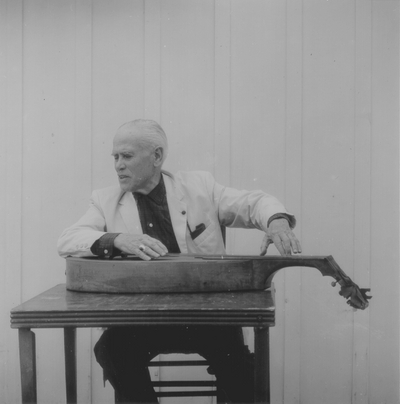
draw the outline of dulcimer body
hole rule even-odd
[[[96,257],[84,258],[66,257],[66,279],[67,289],[80,292],[123,293],[192,293],[264,290],[270,287],[274,275],[278,270],[288,267],[310,267],[318,269],[323,276],[331,276],[341,287],[340,293],[352,307],[363,309],[367,307],[369,298],[366,294],[367,289],[360,289],[341,269],[335,261],[332,256],[249,256],[227,255],[198,255],[171,254],[149,261],[144,261],[134,256],[122,257],[111,259],[101,259]]]

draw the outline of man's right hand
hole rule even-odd
[[[136,235],[121,233],[114,240],[114,246],[119,249],[123,252],[129,254],[134,254],[144,260],[150,260],[153,258],[157,258],[166,255],[168,251],[164,244],[157,240],[147,235]]]

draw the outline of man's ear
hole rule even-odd
[[[160,146],[159,146],[155,148],[154,153],[155,158],[154,163],[155,166],[161,166],[162,162],[163,162],[164,152],[163,148]]]

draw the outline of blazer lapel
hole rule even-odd
[[[167,197],[168,206],[170,214],[172,224],[177,241],[181,251],[181,253],[187,253],[186,235],[187,225],[187,205],[184,196],[183,192],[177,184],[172,175],[168,173],[163,171]]]
[[[136,202],[131,192],[126,192],[121,198],[119,202],[120,213],[129,233],[134,234],[142,234],[142,232],[139,215],[137,207]]]

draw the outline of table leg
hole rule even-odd
[[[255,339],[255,403],[270,404],[270,380],[269,357],[269,327],[255,327],[254,331]]]
[[[22,402],[23,404],[28,403],[37,403],[37,392],[36,369],[36,358],[35,335],[29,328],[19,328],[19,342],[20,364],[21,380]]]
[[[64,330],[64,340],[65,362],[66,391],[67,400],[67,404],[77,404],[77,372],[76,349],[76,328],[72,327],[65,327]]]

